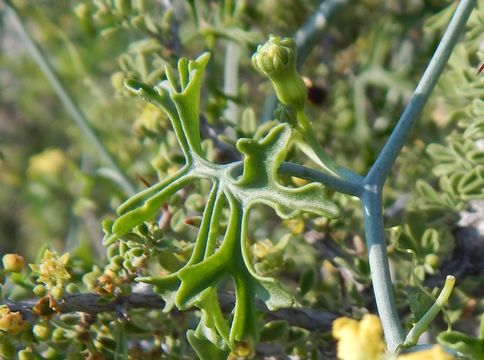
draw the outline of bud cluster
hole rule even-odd
[[[307,91],[303,80],[296,69],[296,42],[291,38],[282,38],[274,35],[270,35],[269,39],[264,45],[259,45],[256,52],[252,57],[252,62],[255,68],[270,79],[276,92],[277,97],[283,104],[295,106],[297,110],[302,110],[307,97]]]

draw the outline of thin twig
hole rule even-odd
[[[348,2],[348,0],[326,0],[321,2],[318,8],[313,15],[295,34],[295,39],[297,46],[297,66],[300,68],[312,49],[315,47],[320,39],[330,19],[334,17]]]
[[[239,91],[239,65],[241,54],[241,49],[239,44],[231,40],[227,40],[226,45],[226,51],[224,69],[224,93],[230,96],[237,96]],[[226,109],[224,111],[224,116],[231,124],[237,124],[239,108],[238,104],[231,100],[228,100]]]
[[[30,52],[32,57],[48,80],[56,94],[58,96],[73,120],[93,146],[107,166],[109,166],[116,175],[117,182],[129,196],[135,193],[135,188],[112,156],[101,141],[84,114],[61,81],[47,58],[28,31],[15,8],[8,0],[4,0],[11,19],[19,34]]]
[[[100,295],[89,293],[70,294],[66,295],[63,301],[59,303],[59,313],[63,314],[77,312],[82,312],[94,315],[99,313],[108,312],[118,312],[121,305],[124,309],[163,309],[165,305],[164,301],[155,293],[149,287],[134,291],[131,295],[125,297],[121,296],[116,298],[111,302],[107,302]],[[263,302],[259,301],[256,304],[258,310],[264,313],[265,318],[269,321],[276,320],[286,320],[290,325],[303,328],[309,331],[313,331],[326,332],[331,330],[332,321],[337,318],[340,314],[329,312],[324,312],[308,308],[293,308],[281,309],[274,311],[269,311],[266,307]],[[8,306],[11,311],[19,311],[27,319],[31,319],[35,316],[32,312],[33,307],[37,302],[38,300],[18,301],[7,301],[3,303]],[[235,302],[235,298],[234,294],[228,293],[219,293],[219,299],[221,307],[224,311],[229,312],[233,309]]]

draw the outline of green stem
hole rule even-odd
[[[10,13],[10,17],[19,34],[23,40],[31,55],[50,83],[53,89],[76,124],[80,129],[99,154],[101,158],[116,174],[116,178],[119,184],[128,195],[133,195],[136,191],[134,186],[121,169],[120,167],[99,139],[96,133],[89,123],[86,117],[62,83],[45,55],[40,48],[35,42],[27,29],[21,19],[13,4],[9,1],[5,0],[6,6]]]
[[[207,250],[209,239],[209,235],[212,231],[213,223],[213,218],[217,201],[220,196],[219,185],[218,181],[215,181],[212,186],[212,188],[207,200],[203,214],[202,221],[197,237],[193,251],[189,261],[188,261],[187,265],[195,264],[200,262],[212,254],[207,252]]]
[[[326,153],[317,139],[309,121],[303,110],[301,110],[297,112],[297,126],[296,128],[303,137],[308,146],[305,146],[305,144],[301,143],[301,148],[309,157],[332,175],[344,179],[351,180],[358,183],[362,178],[357,174],[348,169],[347,169],[336,164]]]
[[[420,337],[428,328],[431,322],[437,315],[447,303],[450,296],[454,287],[456,280],[454,276],[449,275],[446,278],[444,286],[441,292],[435,302],[420,320],[416,323],[408,334],[405,340],[404,345],[406,347],[415,345],[418,341]]]

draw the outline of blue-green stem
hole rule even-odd
[[[343,7],[344,5],[348,3],[348,0],[323,0],[318,8],[312,16],[295,34],[295,39],[297,46],[297,68],[300,68],[310,52],[319,41],[330,19],[334,17]]]
[[[385,336],[387,347],[390,352],[394,352],[404,340],[404,333],[400,323],[399,317],[396,309],[389,267],[386,244],[384,237],[384,228],[382,208],[381,189],[375,186],[366,185],[363,193],[361,197],[362,210],[364,218],[366,240],[368,251],[368,256],[375,299]]]
[[[368,183],[374,183],[383,184],[407,139],[414,124],[421,113],[444,68],[447,63],[452,52],[472,11],[476,4],[476,0],[462,0],[459,5],[446,30],[435,52],[416,89],[393,131],[367,176]]]
[[[136,192],[135,188],[131,182],[126,176],[120,167],[101,141],[96,133],[89,123],[86,117],[62,83],[45,55],[36,43],[23,23],[15,8],[9,1],[5,1],[7,7],[10,13],[10,16],[20,35],[31,55],[51,85],[53,89],[76,124],[80,128],[84,135],[93,146],[107,166],[113,170],[116,174],[116,178],[118,183],[128,195],[132,196]]]
[[[359,197],[363,190],[362,182],[358,181],[352,181],[343,179],[303,166],[296,164],[285,162],[283,162],[279,168],[279,172],[282,174],[296,177],[313,182],[318,182],[333,190],[349,195]]]
[[[282,162],[278,170],[280,175],[297,177],[308,181],[320,183],[328,188],[351,196],[360,197],[363,190],[363,182],[359,180],[349,180],[343,179],[309,168],[305,166],[288,162]],[[220,171],[226,171],[236,178],[242,174],[243,168],[243,162],[239,161],[226,165],[220,165]],[[200,176],[205,176],[208,178],[214,178],[205,172],[198,170]]]
[[[462,0],[459,5],[444,35],[412,97],[396,126],[364,181],[364,191],[361,197],[365,222],[366,238],[369,254],[369,262],[377,305],[389,351],[394,352],[405,340],[396,309],[390,276],[384,231],[382,208],[382,193],[383,185],[415,122],[420,114],[445,66],[456,43],[476,3],[476,0]]]

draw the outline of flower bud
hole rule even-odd
[[[66,285],[66,290],[69,294],[73,294],[81,292],[80,291],[79,286],[77,284],[73,283],[70,283]]]
[[[44,285],[38,285],[34,287],[33,291],[36,296],[41,297],[45,296],[47,292],[47,290]]]
[[[19,351],[17,355],[19,360],[33,360],[35,359],[35,355],[34,354],[31,350],[25,349],[20,351]]]
[[[2,259],[3,265],[6,271],[11,272],[17,273],[22,271],[24,267],[25,263],[24,258],[21,256],[17,254],[5,254]]]
[[[63,341],[67,339],[67,335],[66,330],[65,330],[62,328],[57,328],[53,330],[52,335],[52,341],[55,342],[59,342]]]
[[[45,351],[42,352],[42,355],[44,359],[49,360],[53,359],[57,359],[61,358],[61,356],[57,350],[52,347],[48,347]]]
[[[429,254],[425,256],[425,263],[433,268],[437,268],[439,266],[440,262],[440,258],[435,254]]]
[[[50,337],[52,332],[48,322],[40,322],[33,326],[33,333],[36,339],[40,341],[47,341]]]
[[[274,35],[270,35],[269,40],[263,45],[259,45],[256,52],[252,57],[252,61],[255,68],[260,72],[270,78],[278,98],[283,104],[290,105],[294,105],[298,111],[303,108],[307,95],[307,91],[304,83],[301,77],[296,70],[296,46],[295,41],[291,38],[282,38]]]

